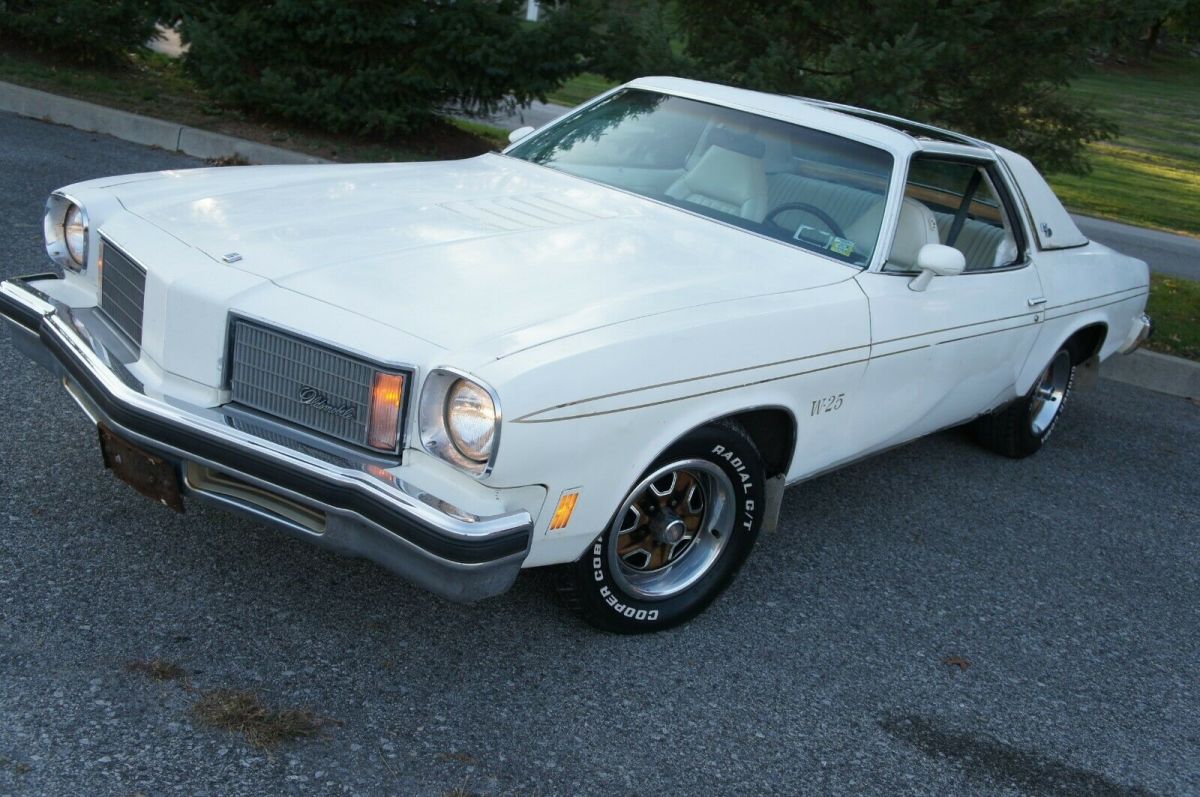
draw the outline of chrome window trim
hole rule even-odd
[[[1018,271],[1033,265],[1033,261],[1026,257],[1023,261],[1008,266],[983,270],[965,271],[960,274],[954,275],[955,278],[979,275],[987,275]],[[909,271],[905,272],[880,270],[879,274],[883,276],[913,278],[922,272]]]

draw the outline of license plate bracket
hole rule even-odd
[[[110,469],[120,479],[143,495],[178,512],[184,512],[184,507],[180,487],[180,477],[176,466],[160,457],[144,450],[118,436],[103,424],[97,424],[101,451],[106,468]]]

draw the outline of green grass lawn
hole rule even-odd
[[[1139,225],[1192,234],[1200,234],[1200,58],[1162,55],[1147,65],[1103,68],[1077,80],[1071,86],[1070,93],[1120,126],[1118,139],[1090,146],[1093,173],[1085,177],[1054,175],[1049,179],[1059,196],[1074,211]]]
[[[566,82],[562,87],[547,97],[549,102],[569,107],[578,105],[611,88],[615,83],[593,73],[582,73]]]
[[[1155,331],[1147,347],[1160,352],[1200,361],[1200,282],[1152,274],[1151,289],[1147,310],[1155,324]]]

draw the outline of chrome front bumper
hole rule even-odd
[[[235,429],[220,411],[151,399],[99,338],[89,333],[85,320],[29,283],[57,277],[49,273],[0,282],[0,315],[10,326],[15,347],[63,380],[64,386],[90,417],[136,445],[176,463],[189,477],[182,480],[185,495],[212,502],[269,523],[296,536],[343,553],[368,558],[424,588],[454,601],[472,601],[502,593],[512,585],[528,552],[532,536],[533,518],[525,511],[485,517],[473,515],[405,483],[371,462],[336,464]],[[190,478],[198,469],[217,478],[204,480]],[[319,524],[303,522],[308,516],[319,518]],[[220,483],[235,489],[213,488]]]

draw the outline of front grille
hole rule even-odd
[[[293,335],[240,319],[232,321],[230,382],[231,400],[235,403],[356,445],[367,446],[371,391],[377,367],[363,360]]]
[[[100,298],[100,308],[114,325],[140,347],[142,338],[142,330],[146,271],[107,241],[103,241],[102,257],[103,261]]]

